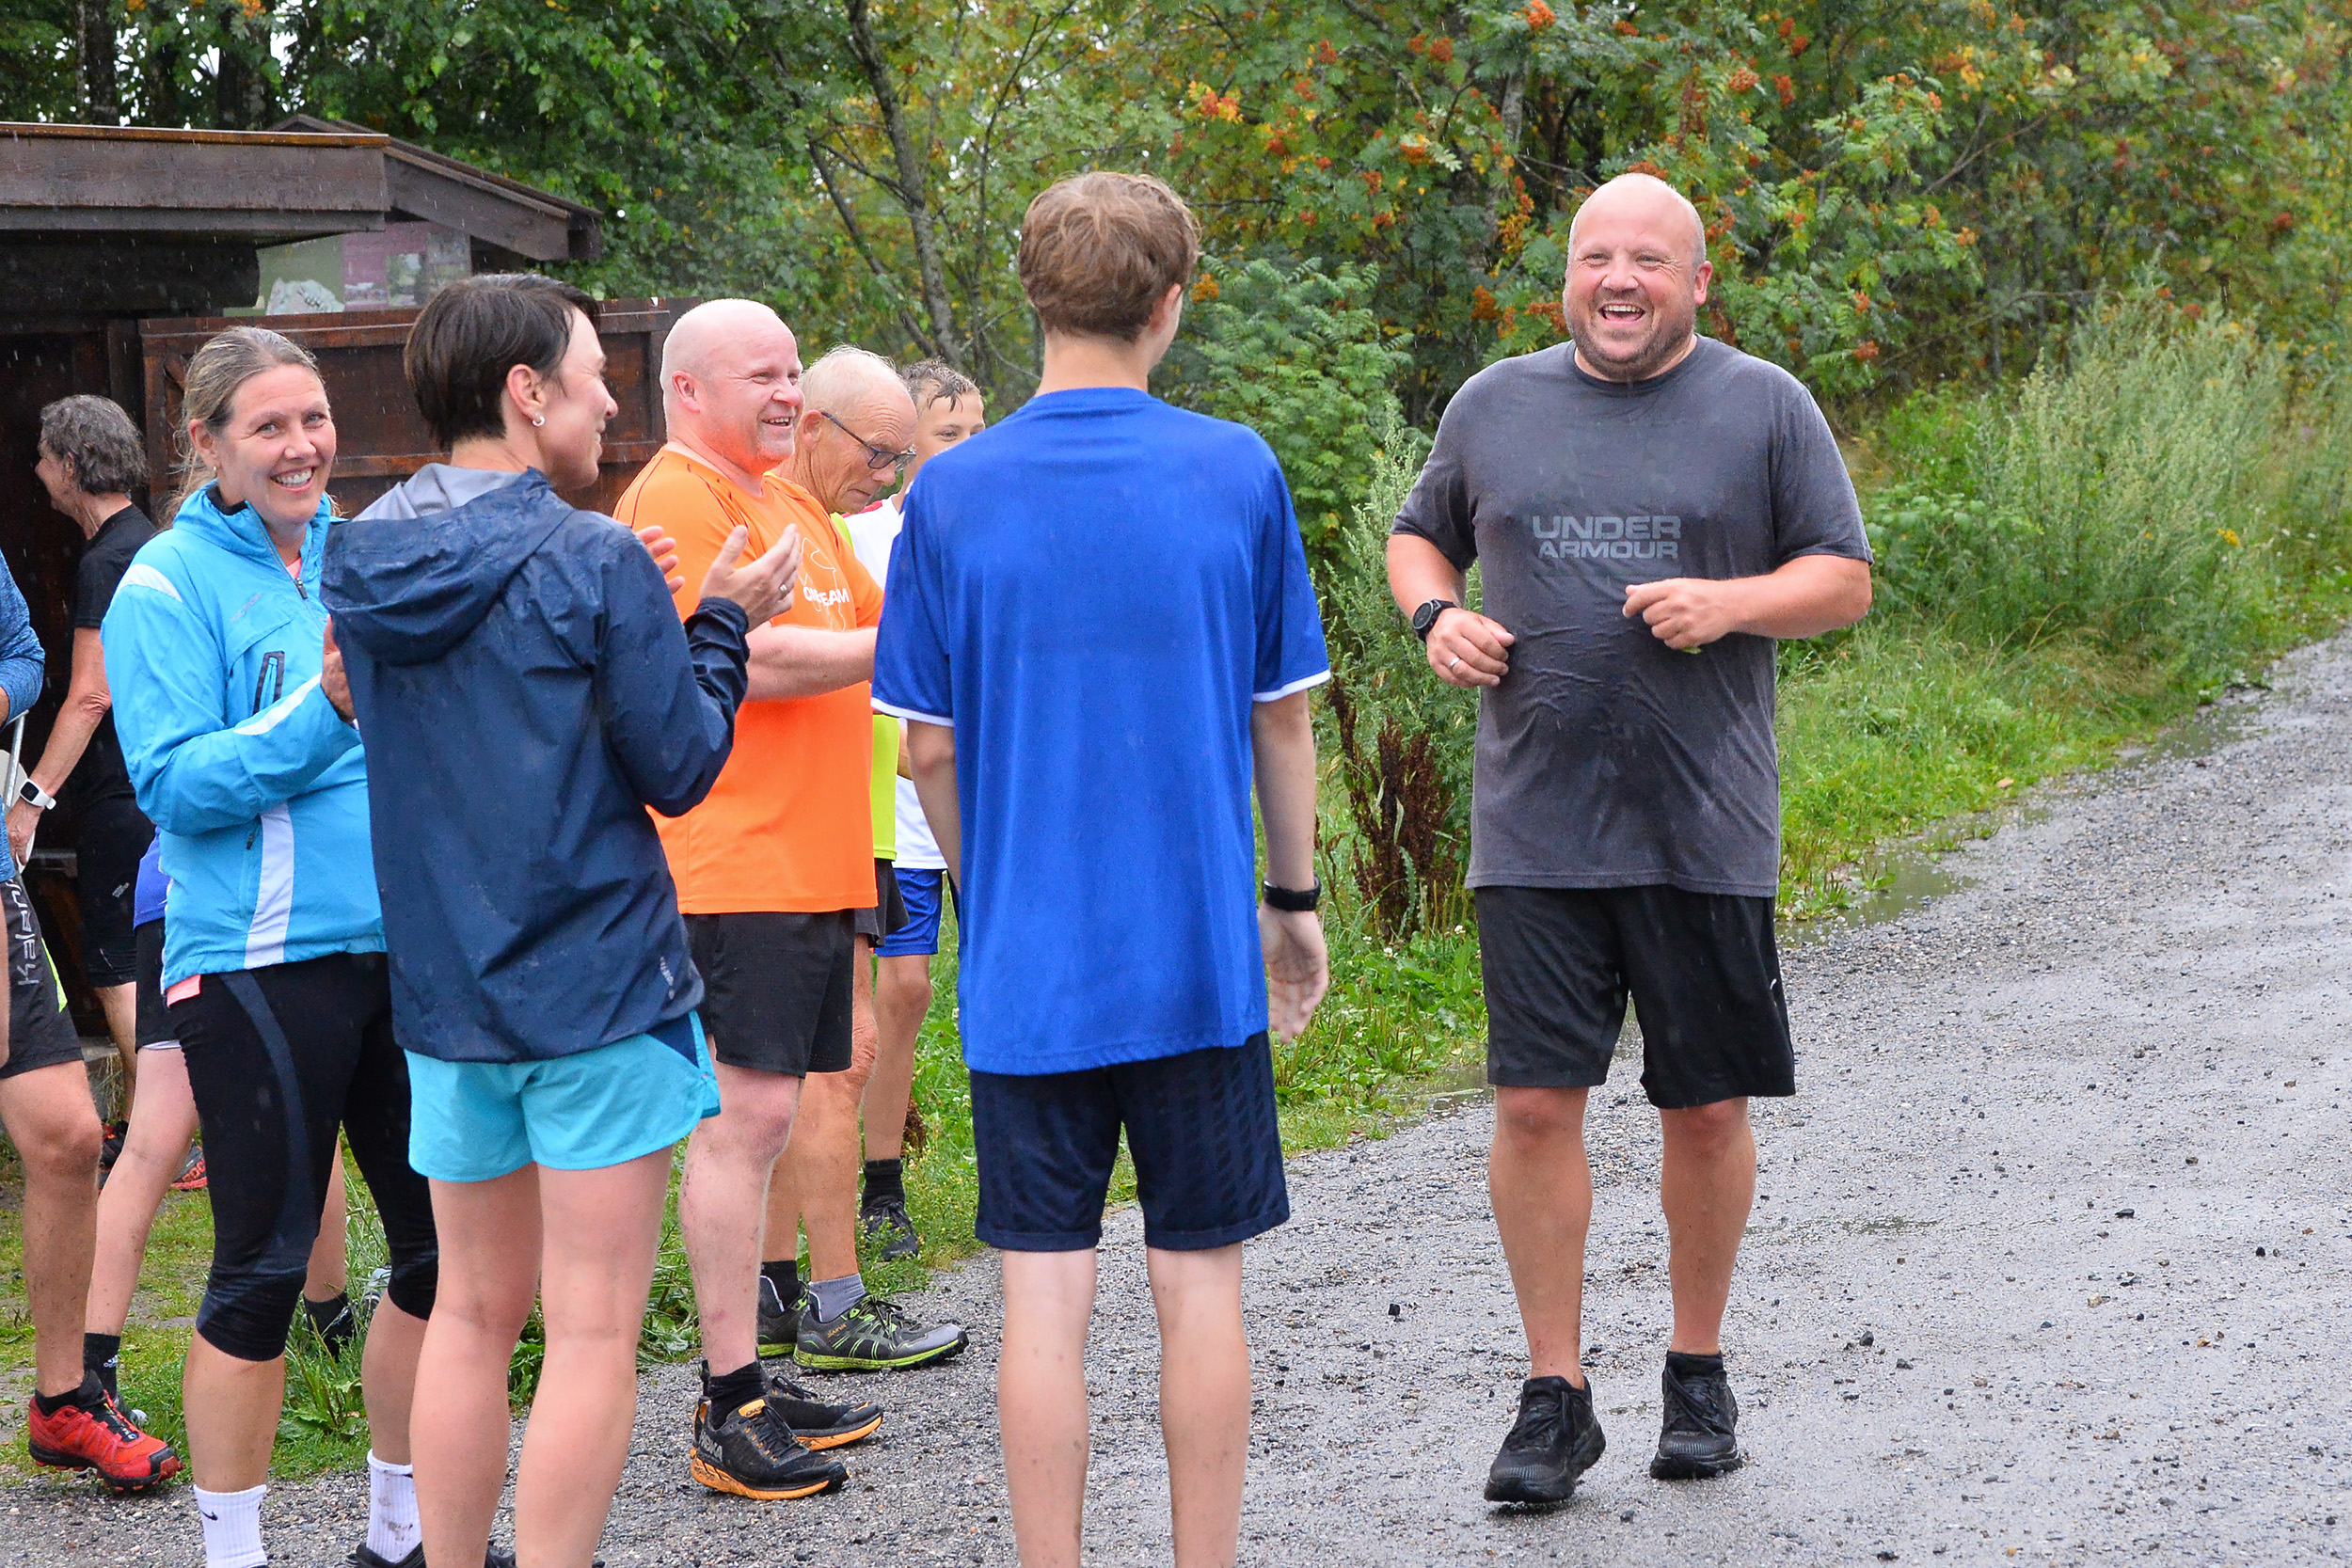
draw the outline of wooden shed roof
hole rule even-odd
[[[380,228],[389,219],[417,218],[438,222],[536,261],[590,260],[601,251],[600,218],[593,210],[361,127],[299,117],[270,132],[229,132],[0,122],[0,237],[106,235],[214,239],[260,245]]]

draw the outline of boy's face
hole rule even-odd
[[[983,402],[977,390],[951,400],[929,400],[919,411],[914,440],[915,456],[908,469],[899,493],[903,494],[925,464],[941,451],[978,433],[985,425]]]

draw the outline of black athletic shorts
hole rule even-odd
[[[153,828],[130,796],[114,796],[83,806],[76,842],[77,898],[80,910],[83,968],[88,983],[97,990],[134,983],[135,978],[135,897],[139,863],[153,837]]]
[[[875,864],[878,899],[874,907],[854,911],[854,934],[866,939],[869,944],[877,944],[908,924],[909,916],[896,876],[895,865],[891,860],[877,857]]]
[[[137,926],[134,931],[136,957],[135,1044],[141,1048],[177,1048],[179,1042],[168,1015],[161,983],[165,923],[158,918]]]
[[[183,1046],[206,1157],[215,1239],[211,1271],[195,1330],[222,1353],[246,1361],[268,1362],[283,1353],[317,1234],[340,1128],[374,1199],[389,1253],[389,1300],[418,1318],[430,1316],[437,1284],[437,1246],[427,1181],[409,1165],[410,1092],[405,1057],[394,1037],[387,965],[382,954],[335,954],[312,959],[202,976],[199,992],[169,1005],[169,1021]]]
[[[691,956],[706,987],[699,1011],[713,1059],[735,1067],[803,1077],[809,1073],[845,1070],[851,1064],[851,990],[854,969],[853,912],[745,912],[685,916]]]
[[[66,1007],[62,990],[41,939],[36,914],[20,876],[0,882],[0,917],[5,920],[9,1010],[7,1061],[0,1065],[0,1080],[69,1062],[79,1066],[82,1059],[79,1034]]]
[[[1474,894],[1489,1024],[1488,1080],[1499,1086],[1591,1087],[1605,1083],[1630,994],[1644,1039],[1643,1087],[1654,1106],[1677,1110],[1748,1096],[1787,1096],[1795,1093],[1793,1051],[1774,939],[1772,898],[1699,894],[1653,885],[1594,890],[1482,886]]]
[[[1031,1076],[976,1071],[970,1074],[978,1179],[977,1238],[999,1249],[1049,1252],[1090,1250],[1099,1243],[1104,1200],[1123,1129],[1135,1170],[1148,1248],[1205,1251],[1243,1241],[1287,1222],[1289,1212],[1268,1037],[1261,1033],[1236,1048],[1211,1048],[1114,1067]]]

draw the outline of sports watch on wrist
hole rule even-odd
[[[18,792],[18,800],[43,812],[53,809],[57,802],[55,797],[42,789],[28,777],[22,784]]]
[[[1321,890],[1319,880],[1303,890],[1282,888],[1269,882],[1264,884],[1263,890],[1263,900],[1268,907],[1285,912],[1312,912],[1318,908]]]
[[[1437,621],[1445,610],[1462,608],[1451,599],[1436,598],[1425,602],[1417,608],[1411,617],[1411,627],[1416,637],[1425,644]]]

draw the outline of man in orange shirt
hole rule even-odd
[[[631,527],[661,526],[676,543],[679,574],[703,570],[737,525],[765,548],[796,529],[803,548],[801,587],[791,610],[750,634],[750,695],[739,712],[733,753],[705,802],[681,817],[659,823],[706,996],[702,1013],[719,1076],[723,1114],[704,1123],[690,1142],[680,1199],[681,1227],[694,1277],[706,1362],[692,1462],[694,1477],[714,1489],[762,1499],[803,1496],[839,1484],[844,1467],[814,1453],[870,1434],[882,1419],[879,1408],[828,1404],[760,1367],[755,1339],[763,1215],[771,1172],[790,1136],[804,1075],[839,1072],[850,1066],[854,912],[876,902],[868,800],[871,737],[868,685],[881,592],[836,536],[824,500],[773,474],[803,436],[802,369],[793,334],[765,305],[724,299],[698,307],[674,323],[663,353],[662,386],[669,441],[614,509]]]

